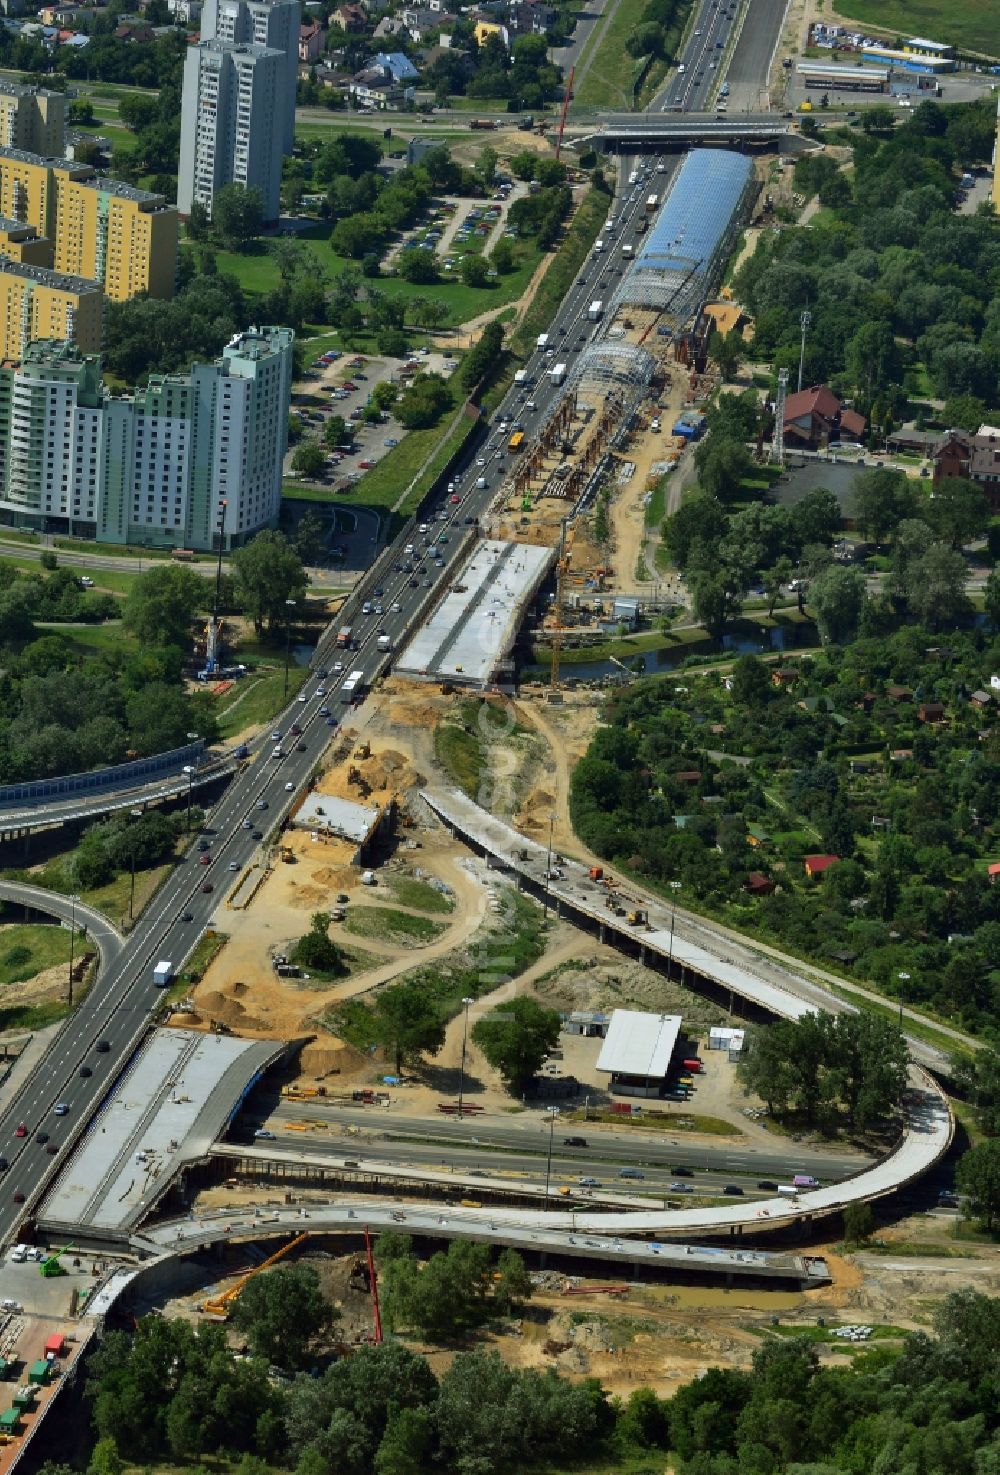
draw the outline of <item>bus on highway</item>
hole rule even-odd
[[[516,453],[521,449],[524,441],[524,433],[519,430],[514,432],[510,438],[508,445],[509,452]]]

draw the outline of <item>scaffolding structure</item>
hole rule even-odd
[[[570,385],[580,394],[593,389],[602,399],[613,386],[623,389],[627,398],[643,393],[649,386],[656,371],[656,361],[648,351],[637,345],[623,340],[616,341],[605,338],[590,344],[580,355],[570,377]]]
[[[743,155],[717,149],[695,149],[689,152],[674,179],[653,225],[633,265],[616,290],[611,303],[611,318],[621,308],[632,306],[653,309],[675,326],[686,327],[715,286],[721,269],[758,189],[753,163]]]

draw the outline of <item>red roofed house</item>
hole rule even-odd
[[[984,426],[975,434],[959,430],[949,430],[933,450],[935,485],[945,478],[959,478],[974,481],[985,495],[993,512],[1000,512],[1000,438],[995,427]]]
[[[865,418],[850,408],[845,408],[841,400],[828,386],[818,385],[787,395],[783,417],[785,441],[791,445],[815,449],[833,442],[861,442],[867,425]]]
[[[322,53],[324,40],[324,33],[318,20],[313,19],[307,23],[300,25],[299,34],[298,50],[299,62],[308,63],[317,60]],[[364,24],[364,17],[362,17],[362,28]],[[352,29],[345,25],[344,29]]]
[[[996,862],[988,865],[987,872],[992,885],[1000,878],[1000,862]]]
[[[743,889],[750,894],[757,896],[773,894],[776,888],[776,884],[773,879],[758,871],[751,871],[748,876]]]
[[[823,874],[833,866],[839,862],[839,855],[811,855],[804,858],[804,866],[807,876],[811,879]]]

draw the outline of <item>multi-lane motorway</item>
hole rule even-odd
[[[283,737],[281,760],[270,757],[274,744],[266,733],[211,813],[203,836],[209,843],[206,865],[194,851],[180,862],[73,1016],[68,1020],[18,1101],[0,1119],[0,1155],[8,1165],[0,1171],[0,1238],[7,1239],[37,1196],[75,1132],[82,1131],[146,1028],[158,999],[151,972],[159,958],[181,964],[263,842],[306,783],[346,706],[340,690],[349,673],[359,670],[370,681],[384,660],[377,647],[380,634],[399,646],[434,587],[446,581],[467,521],[483,518],[507,468],[503,447],[515,422],[531,441],[564,389],[548,382],[546,368],[565,361],[571,373],[577,357],[598,330],[586,318],[589,302],[611,296],[625,266],[620,250],[645,202],[644,180],[620,188],[608,212],[617,219],[602,254],[588,259],[548,330],[553,354],[535,353],[528,366],[531,386],[508,394],[495,419],[508,425],[472,454],[454,493],[446,492],[422,514],[426,533],[404,531],[397,546],[359,586],[338,623],[349,621],[356,627],[357,648],[342,655],[334,651],[329,636],[317,653],[316,668],[298,700],[273,724]],[[720,31],[722,0],[702,0],[685,55],[681,108],[705,105]],[[642,162],[651,179],[662,161],[661,190],[672,164],[647,156]],[[432,559],[429,544],[444,532],[450,536]],[[627,178],[630,162],[622,160],[621,179]],[[293,722],[302,734],[287,736]]]

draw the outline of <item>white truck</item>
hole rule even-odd
[[[562,384],[566,378],[567,368],[566,363],[557,363],[548,372],[548,376],[551,383],[557,386]]]
[[[587,316],[588,320],[592,322],[599,322],[603,315],[603,302],[600,300],[595,300],[590,305],[588,309]]]
[[[595,241],[594,248],[594,254],[602,254],[604,250],[604,242],[603,238],[599,238]]]
[[[543,333],[538,335],[536,342],[536,349],[544,351],[549,345],[550,338],[548,333]]]
[[[391,637],[387,634],[380,634],[377,640],[377,649],[381,652],[390,652],[393,648],[393,642]]]
[[[633,259],[634,254],[634,250],[631,243],[624,243],[622,250],[623,259],[629,260]]]
[[[341,693],[344,699],[351,700],[357,689],[359,683],[363,682],[363,672],[360,670],[355,670],[350,673],[344,682],[341,689]]]
[[[654,212],[657,208],[659,203],[659,199],[657,194],[653,193],[647,197],[645,208],[648,214]]]
[[[520,369],[515,372],[514,379],[514,385],[525,387],[528,385],[528,374],[526,369]]]
[[[168,960],[158,961],[154,967],[153,972],[153,981],[156,987],[166,987],[170,982],[173,976],[173,963]]]

